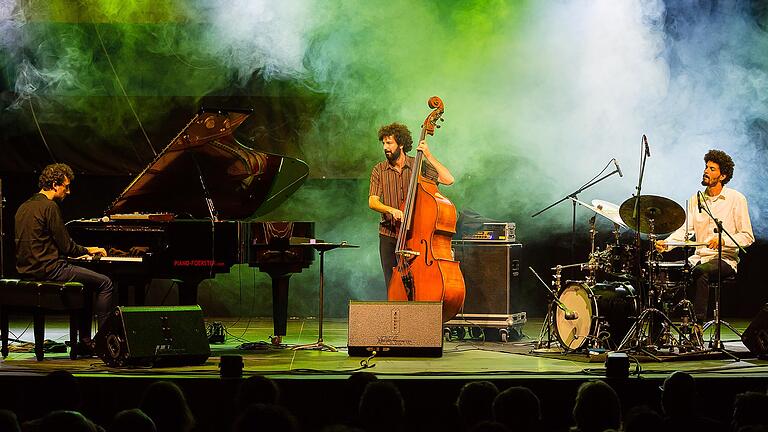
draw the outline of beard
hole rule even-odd
[[[390,153],[385,151],[385,156],[390,163],[395,163],[399,158],[401,154],[401,147],[398,147],[395,151]]]

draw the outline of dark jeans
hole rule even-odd
[[[96,296],[95,307],[92,304],[88,303],[81,318],[80,337],[81,341],[90,339],[91,329],[91,317],[94,311],[100,326],[103,322],[113,307],[113,298],[114,290],[112,281],[106,276],[88,269],[72,265],[68,263],[63,263],[55,268],[46,278],[46,280],[68,282],[78,282],[82,283],[86,290]]]
[[[380,234],[380,259],[385,281],[385,293],[392,276],[393,269],[397,262],[395,254],[397,239],[393,237],[385,236]]]
[[[716,283],[718,279],[718,262],[722,273],[721,277],[723,280],[735,274],[734,269],[724,261],[721,262],[716,258],[707,262],[696,265],[692,270],[692,286],[690,289],[695,292],[688,292],[688,298],[693,300],[696,318],[699,323],[706,321],[710,307],[710,297],[714,297],[710,290],[709,286],[710,282]]]

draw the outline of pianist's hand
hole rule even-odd
[[[104,248],[96,247],[86,247],[88,254],[92,256],[95,255],[107,256],[107,252]]]

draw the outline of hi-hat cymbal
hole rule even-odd
[[[570,197],[571,200],[587,208],[617,224],[625,228],[628,228],[621,219],[618,206],[609,202],[600,200],[592,200],[592,205],[583,202],[573,197]]]
[[[619,206],[613,203],[607,201],[595,199],[591,201],[593,206],[597,209],[596,211],[613,222],[625,228],[628,228],[626,224],[622,221],[619,211]]]
[[[655,234],[662,234],[672,232],[681,226],[685,221],[685,213],[682,207],[678,204],[670,199],[659,196],[649,195],[641,195],[639,201],[638,209],[640,216],[640,224],[638,229],[636,220],[633,214],[636,201],[636,197],[632,197],[624,201],[621,205],[619,211],[622,220],[631,228],[646,234],[653,232]],[[651,230],[650,223],[651,219],[653,222],[653,230]]]

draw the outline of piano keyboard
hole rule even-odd
[[[94,256],[83,256],[69,259],[74,261],[78,261],[97,262],[95,261],[104,262],[132,262],[139,263],[143,262],[143,257],[124,257],[102,256],[96,255]]]
[[[175,215],[171,213],[129,213],[125,214],[115,214],[109,215],[109,219],[114,221],[117,220],[145,220],[157,222],[169,222],[175,220]]]

